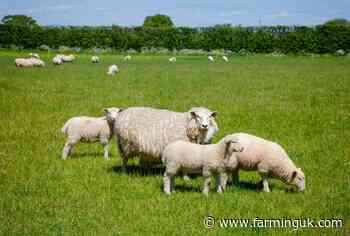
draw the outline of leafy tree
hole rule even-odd
[[[330,20],[325,23],[326,26],[350,26],[350,21],[346,20],[347,19],[338,18],[336,19]]]
[[[143,24],[144,27],[173,27],[174,24],[173,23],[170,17],[166,15],[156,14],[158,15],[148,16],[146,17]]]
[[[3,24],[7,25],[20,26],[31,27],[38,26],[36,20],[29,16],[23,15],[7,15],[3,17],[1,21],[2,21]]]

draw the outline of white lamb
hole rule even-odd
[[[170,59],[169,57],[169,62],[176,62],[176,57],[171,57]]]
[[[222,58],[225,62],[228,62],[228,57],[223,55]]]
[[[114,123],[119,113],[122,109],[111,107],[113,108],[105,108],[104,111],[106,116],[97,118],[93,117],[88,117],[84,116],[78,117],[74,117],[68,120],[62,128],[61,131],[68,136],[62,154],[62,158],[64,161],[71,152],[74,145],[80,141],[83,142],[88,142],[90,143],[99,141],[104,147],[104,158],[109,159],[108,155],[109,141],[113,135],[113,129]]]
[[[128,55],[124,57],[124,60],[129,61],[127,60],[131,60],[131,56],[129,55]]]
[[[214,60],[213,56],[208,56],[208,60],[212,62],[214,62]]]
[[[92,56],[91,58],[91,62],[94,63],[99,63],[100,61],[99,57],[97,56]]]
[[[45,66],[45,64],[42,60],[34,58],[18,58],[16,59],[15,60],[15,65],[18,67],[35,67],[33,66],[41,67]]]
[[[40,56],[36,53],[31,53],[29,54],[30,58],[35,58],[40,59]]]
[[[109,66],[107,74],[110,75],[114,75],[119,72],[119,70],[117,66],[118,65],[112,64],[114,65]]]
[[[221,193],[223,190],[221,182],[221,173],[227,171],[227,166],[230,162],[229,158],[236,158],[233,153],[241,151],[236,149],[235,142],[236,144],[236,139],[233,135],[228,135],[215,144],[202,145],[180,140],[171,143],[166,146],[162,154],[162,160],[165,165],[165,171],[163,180],[164,182],[164,192],[170,195],[174,190],[174,176],[180,172],[185,173],[195,173],[202,172],[204,179],[203,194],[208,195],[212,174],[216,175],[216,182],[217,192]]]
[[[231,159],[230,167],[234,174],[233,175],[234,182],[238,183],[238,170],[256,170],[262,178],[263,191],[268,192],[270,191],[268,184],[268,178],[270,177],[279,179],[287,184],[296,186],[300,191],[305,191],[305,177],[303,172],[298,168],[295,165],[290,159],[285,151],[279,144],[245,133],[237,133],[232,136],[237,140],[236,149],[242,149],[242,152],[236,153],[235,158]],[[223,180],[223,188],[225,188],[226,180]]]
[[[58,65],[64,64],[63,63],[61,55],[56,55],[52,60],[53,64]]]

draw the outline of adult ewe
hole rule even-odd
[[[304,173],[298,168],[295,165],[290,159],[285,151],[279,144],[245,133],[237,133],[232,135],[236,140],[236,149],[242,149],[243,151],[236,154],[236,159],[233,158],[230,165],[233,172],[233,178],[235,182],[238,182],[238,170],[256,170],[260,175],[262,177],[263,191],[270,192],[268,184],[268,178],[278,178],[287,184],[296,186],[300,191],[304,191],[305,187],[305,180]],[[223,185],[225,188],[226,181],[224,181]]]
[[[174,190],[174,177],[178,172],[187,173],[201,173],[205,177],[204,181],[203,194],[208,195],[212,174],[216,175],[216,182],[217,192],[221,193],[223,191],[221,181],[221,174],[225,172],[227,167],[230,162],[229,158],[235,158],[234,153],[242,151],[241,149],[237,151],[235,143],[237,142],[235,137],[231,135],[228,135],[221,139],[217,144],[201,145],[180,140],[168,144],[165,148],[162,155],[162,160],[166,168],[163,179],[164,183],[164,192],[170,195]]]
[[[91,117],[83,116],[70,118],[61,129],[62,133],[67,135],[67,140],[63,149],[62,154],[62,158],[64,161],[71,152],[74,145],[80,141],[83,142],[87,142],[91,143],[99,141],[104,147],[104,158],[108,160],[108,153],[109,141],[112,137],[113,133],[113,125],[121,110],[122,109],[111,107],[113,108],[105,108],[104,111],[106,115],[103,117]]]
[[[202,107],[196,107],[191,109],[187,112],[175,112],[167,110],[144,107],[133,107],[122,111],[116,120],[115,126],[115,134],[117,137],[119,150],[123,161],[123,168],[125,171],[129,159],[137,155],[141,155],[141,161],[147,163],[160,163],[163,150],[167,144],[177,140],[182,140],[202,144],[210,143],[213,136],[219,130],[215,120],[217,113]]]
[[[58,55],[55,56],[52,60],[53,64],[55,65],[59,65],[63,64],[62,56],[58,54]]]

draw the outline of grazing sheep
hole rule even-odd
[[[121,109],[112,107],[113,108],[105,108],[104,111],[106,115],[103,117],[97,117],[99,118],[82,116],[80,117],[74,117],[68,120],[60,131],[68,136],[62,154],[62,158],[64,161],[71,152],[74,145],[80,141],[83,142],[90,142],[90,143],[99,141],[104,147],[104,158],[109,160],[108,153],[109,141],[112,137],[113,133],[113,126],[116,119]]]
[[[169,62],[176,62],[176,57],[171,57],[170,59],[169,57]]]
[[[236,154],[236,158],[231,162],[230,167],[233,172],[233,178],[235,182],[238,182],[238,172],[240,169],[245,170],[256,170],[262,178],[263,189],[266,193],[270,191],[267,181],[269,177],[277,178],[288,184],[298,187],[299,191],[304,191],[305,187],[305,180],[304,173],[299,169],[295,165],[290,159],[284,149],[276,143],[245,133],[237,133],[232,135],[237,140],[236,149],[242,148],[243,151]],[[225,189],[226,180],[222,182]]]
[[[32,58],[16,58],[15,61],[15,65],[18,67],[33,67],[34,65],[32,60],[30,59]]]
[[[72,55],[60,55],[63,62],[73,62],[71,61],[75,60],[75,56],[71,54]]]
[[[58,65],[64,64],[63,63],[61,55],[56,55],[52,60],[53,64]]]
[[[91,62],[94,63],[99,63],[100,61],[99,57],[97,56],[92,56],[91,58]]]
[[[29,54],[30,58],[35,58],[40,59],[40,56],[36,53],[31,53]]]
[[[126,61],[131,60],[131,56],[129,55],[128,55],[124,57],[125,62]]]
[[[226,167],[230,158],[235,158],[234,153],[242,150],[236,150],[236,139],[233,135],[228,135],[221,139],[217,144],[201,145],[185,141],[176,141],[167,145],[162,154],[162,160],[165,166],[165,171],[163,180],[164,182],[164,192],[170,195],[174,190],[174,177],[178,172],[189,173],[196,173],[201,172],[204,177],[204,181],[203,194],[208,195],[212,174],[216,175],[216,182],[217,192],[221,193],[223,191],[221,181],[221,174],[226,171]]]
[[[138,155],[141,155],[141,161],[147,163],[160,163],[162,151],[167,144],[177,140],[182,140],[202,144],[210,143],[213,136],[219,129],[215,121],[215,117],[217,113],[202,107],[193,108],[187,112],[181,113],[167,110],[144,107],[133,107],[125,110],[119,115],[116,121],[114,133],[117,137],[119,150],[123,161],[123,169],[126,170],[128,159]]]
[[[208,56],[208,60],[212,62],[214,62],[214,58],[212,56]]]
[[[109,66],[107,74],[110,75],[114,75],[119,72],[119,70],[117,66],[118,65],[112,65],[110,66]]]
[[[34,58],[18,58],[16,59],[15,60],[15,65],[18,67],[32,67],[34,66],[41,67],[45,66],[45,64],[42,60]]]
[[[222,59],[226,62],[228,62],[228,58],[226,56],[222,56]]]

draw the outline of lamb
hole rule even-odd
[[[208,56],[208,60],[212,62],[214,62],[214,60],[213,56]]]
[[[287,184],[296,186],[300,191],[305,191],[305,177],[303,172],[298,168],[295,165],[290,159],[285,151],[279,144],[245,133],[237,133],[232,135],[237,140],[236,149],[243,149],[243,151],[235,155],[237,159],[232,159],[230,166],[233,176],[234,182],[238,183],[238,172],[240,169],[245,170],[256,170],[262,178],[263,191],[270,192],[268,181],[269,177],[281,179],[280,180]],[[223,180],[223,188],[225,188],[226,180]]]
[[[119,72],[119,70],[117,66],[118,65],[112,64],[114,65],[109,66],[107,74],[110,75],[114,75]]]
[[[201,172],[204,177],[204,181],[203,194],[208,195],[212,174],[216,175],[216,182],[217,192],[222,193],[221,173],[225,172],[230,158],[235,158],[234,153],[242,151],[236,149],[235,143],[237,142],[235,137],[231,135],[227,135],[216,144],[202,145],[180,140],[171,143],[166,146],[162,154],[162,160],[165,166],[165,171],[163,180],[164,184],[164,192],[170,195],[174,190],[174,177],[177,173],[182,172],[188,173],[192,172],[196,173]]]
[[[122,109],[113,107],[104,109],[105,115],[104,117],[91,117],[83,116],[70,118],[61,129],[62,133],[67,135],[68,137],[62,152],[62,158],[64,161],[71,152],[74,145],[78,143],[79,141],[84,142],[88,142],[90,143],[99,141],[104,147],[104,158],[109,159],[108,151],[109,145],[109,141],[112,137],[113,133],[113,126],[115,121]]]
[[[128,159],[138,155],[141,157],[141,162],[149,164],[161,163],[161,155],[166,145],[174,141],[179,140],[189,141],[200,144],[205,144],[210,143],[213,136],[219,130],[215,120],[217,113],[202,107],[196,107],[191,109],[187,112],[180,113],[167,110],[144,107],[133,107],[125,110],[119,115],[115,123],[114,131],[118,141],[118,146],[123,162],[123,169],[126,170]]]
[[[31,53],[30,52],[29,57],[32,58],[40,59],[40,56],[36,53]]]
[[[91,62],[94,63],[99,63],[100,61],[99,57],[97,56],[92,56],[91,58]]]
[[[129,55],[128,55],[124,57],[125,62],[126,61],[131,60],[131,56]]]
[[[223,55],[222,58],[225,62],[228,62],[228,60],[227,56]]]
[[[169,62],[176,62],[176,57],[171,57],[170,59],[169,57]]]
[[[61,55],[56,55],[52,60],[53,64],[58,65],[64,64],[63,63]]]
[[[73,62],[71,61],[75,60],[75,56],[71,54],[72,55],[60,55],[63,62]]]

